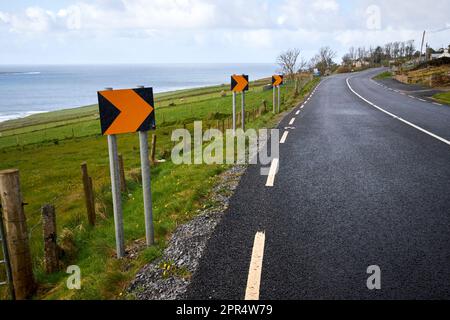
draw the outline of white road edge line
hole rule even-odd
[[[419,98],[419,100],[423,102],[428,102],[426,100]]]
[[[373,107],[386,114],[410,126],[434,138],[450,146],[450,141],[447,140],[422,128],[412,123],[397,116],[396,115],[385,110],[373,103],[363,97],[359,94],[351,87],[350,82],[349,83],[350,78],[347,78],[346,80],[348,88],[358,97]]]
[[[289,131],[285,131],[280,141],[280,144],[284,144],[285,143],[289,133]]]
[[[262,269],[265,243],[265,232],[258,232],[255,236],[251,259],[250,264],[245,297],[245,301],[255,301],[259,300]]]
[[[439,103],[433,102],[433,104],[439,106],[443,106],[443,105]]]
[[[296,119],[297,118],[292,118],[290,122],[289,121],[289,125],[293,125]]]
[[[273,187],[274,185],[275,177],[277,173],[279,164],[279,160],[280,159],[276,158],[272,160],[272,162],[267,180],[266,185],[266,187]]]
[[[295,115],[299,115],[300,114],[300,110],[298,110],[295,114]]]

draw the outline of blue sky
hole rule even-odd
[[[280,52],[290,48],[299,48],[304,58],[309,59],[321,46],[329,46],[338,52],[338,59],[352,46],[376,46],[392,41],[414,40],[419,47],[423,29],[431,31],[446,29],[440,32],[430,32],[427,40],[434,48],[448,45],[450,41],[450,0],[435,0],[431,8],[429,1],[417,0],[352,0],[348,1],[326,0],[135,0],[28,0],[5,1],[1,0],[0,8],[0,64],[62,64],[95,63],[250,62],[274,62]]]

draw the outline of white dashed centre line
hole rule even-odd
[[[281,144],[284,144],[285,143],[289,133],[289,131],[285,131],[280,141]]]
[[[426,100],[419,98],[420,101],[425,102],[426,102]]]
[[[272,163],[270,168],[269,173],[266,184],[266,187],[272,187],[274,186],[275,178],[276,175],[278,170],[279,163],[279,159],[277,158],[276,158],[272,160]]]
[[[265,243],[265,232],[258,232],[255,236],[250,265],[245,296],[245,300],[250,301],[254,301],[259,300],[262,269]]]
[[[297,118],[292,118],[290,122],[289,121],[289,125],[293,125],[296,119]]]

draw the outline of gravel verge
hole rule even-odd
[[[138,300],[179,300],[183,299],[193,274],[197,271],[200,260],[204,252],[208,242],[216,227],[226,212],[230,199],[238,185],[241,177],[246,170],[246,166],[235,166],[230,169],[219,176],[217,185],[213,189],[208,198],[215,204],[212,207],[199,211],[199,214],[189,222],[177,228],[170,240],[161,258],[147,265],[139,271],[135,278],[131,283],[128,289],[128,293]]]

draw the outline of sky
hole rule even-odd
[[[450,1],[446,0],[283,0],[16,0],[0,0],[0,64],[92,64],[105,63],[274,63],[279,53],[291,48],[299,48],[304,59],[309,60],[322,46],[328,46],[337,52],[336,62],[353,46],[374,46],[393,41],[414,40],[419,48],[424,29],[428,31],[426,40],[432,47],[437,48],[450,45]]]

